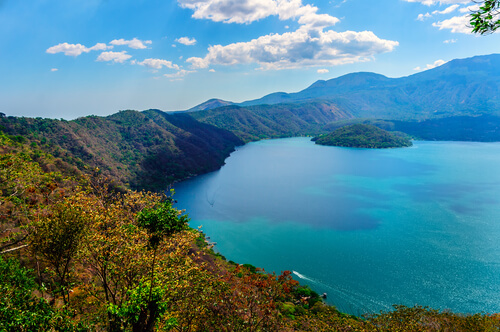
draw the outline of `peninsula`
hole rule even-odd
[[[412,142],[407,138],[396,135],[372,125],[362,124],[355,124],[339,128],[329,134],[312,139],[318,144],[323,145],[347,147],[362,148],[388,148],[407,147],[412,146]]]

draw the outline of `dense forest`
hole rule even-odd
[[[47,153],[23,137],[0,134],[0,331],[362,331],[399,330],[424,331],[434,330],[483,331],[500,329],[500,317],[486,314],[464,315],[418,307],[395,307],[394,311],[359,317],[342,314],[333,307],[325,305],[315,292],[298,284],[286,270],[279,275],[267,273],[249,264],[239,265],[212,251],[201,231],[188,228],[188,216],[175,208],[172,196],[124,189],[97,168],[84,168],[85,172],[64,160]]]
[[[335,104],[331,102],[318,100],[313,102],[292,104],[262,105],[243,107],[234,105],[221,107],[214,109],[188,113],[194,118],[203,123],[209,124],[232,132],[246,142],[267,138],[276,138],[298,136],[310,136],[317,135],[324,132],[323,127],[329,123],[347,119],[353,119],[353,114],[341,109]]]
[[[357,119],[331,102],[317,100],[308,103],[267,105],[243,107],[230,105],[208,110],[172,114],[155,110],[125,111],[106,117],[89,116],[71,121],[0,116],[0,331],[379,331],[384,330],[409,331],[499,331],[500,316],[484,314],[464,315],[422,307],[396,306],[393,311],[357,317],[344,314],[325,304],[317,293],[292,279],[290,272],[268,273],[248,264],[241,265],[227,261],[206,243],[203,231],[188,228],[188,215],[175,208],[175,196],[162,194],[172,182],[219,168],[235,147],[249,141],[270,138],[327,134],[331,130],[358,132],[352,128],[365,128],[355,136],[363,142],[384,141],[388,134],[375,127],[359,125],[364,122],[391,131],[403,131],[415,138],[433,139],[460,138],[497,140],[499,118],[492,116],[456,117],[411,122],[367,119]]]
[[[88,116],[71,121],[35,118],[0,117],[0,130],[22,141],[27,140],[33,147],[51,154],[83,170],[86,165],[99,168],[103,174],[112,178],[123,187],[138,189],[163,190],[173,182],[197,174],[204,173],[218,169],[236,146],[242,145],[243,141],[230,132],[197,121],[187,114],[170,114],[155,110],[141,111],[123,111],[107,117]]]
[[[333,146],[362,148],[391,148],[412,146],[412,142],[408,138],[388,132],[375,126],[366,124],[354,124],[339,128],[329,134],[314,138],[316,144]]]

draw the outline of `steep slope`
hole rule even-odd
[[[169,183],[189,176],[215,170],[223,164],[225,158],[233,151],[235,146],[243,144],[234,134],[207,124],[200,123],[187,114],[170,114],[154,110],[144,112],[130,111],[123,111],[107,117],[90,116],[72,121],[7,117],[0,118],[1,130],[10,135],[20,135],[28,139],[36,146],[72,164],[82,167],[86,164],[100,168],[104,174],[118,180],[119,184],[134,188],[158,190],[165,189]]]
[[[230,131],[234,133],[244,141],[250,141],[265,138],[270,138],[309,135],[316,135],[323,132],[322,127],[326,124],[335,121],[353,118],[353,115],[338,108],[334,103],[326,101],[312,101],[307,103],[267,105],[251,106],[247,107],[231,106],[223,107],[211,110],[190,113],[194,118],[201,122],[213,125]]]
[[[288,94],[284,93],[275,93],[259,99],[245,102],[239,105],[246,106],[264,104],[288,103],[303,102],[320,99],[329,100],[358,117],[406,120],[413,119],[427,119],[436,117],[487,114],[500,115],[500,55],[494,54],[465,59],[453,60],[439,67],[406,77],[398,78],[388,78],[382,75],[371,73],[355,73],[346,75],[327,81],[318,81],[300,92]]]

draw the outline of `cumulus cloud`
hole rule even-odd
[[[325,74],[330,72],[329,71],[328,69],[319,69],[318,68],[317,73],[321,74]]]
[[[145,49],[147,48],[146,44],[152,44],[152,40],[148,40],[142,41],[136,38],[131,39],[133,40],[116,39],[111,41],[110,43],[111,45],[120,46],[125,45],[133,49]]]
[[[176,39],[176,43],[177,42],[181,44],[189,46],[194,45],[195,45],[197,41],[196,40],[195,38],[183,37]]]
[[[441,60],[437,60],[432,64],[428,64],[423,68],[422,68],[419,66],[415,67],[414,70],[417,71],[427,70],[432,69],[436,67],[440,66],[446,63],[447,61],[442,60],[440,59]]]
[[[457,41],[457,39],[451,39],[443,41],[443,43],[448,44],[456,43]]]
[[[317,14],[318,8],[310,5],[303,5],[301,0],[177,0],[181,7],[190,9],[194,11],[192,17],[199,19],[209,19],[216,22],[247,24],[271,16],[278,16],[280,20],[294,19],[298,18],[300,24],[319,26],[324,27],[333,25],[340,20],[327,14]]]
[[[122,63],[127,60],[131,58],[132,56],[128,54],[127,53],[126,51],[116,52],[109,51],[107,52],[102,52],[98,57],[96,61],[107,62],[111,61],[115,63]]]
[[[154,69],[158,70],[163,68],[164,67],[178,70],[179,66],[175,64],[174,64],[170,61],[162,59],[156,59],[150,58],[140,62],[138,62],[134,61],[133,64],[136,64],[144,66],[148,68]]]
[[[204,58],[192,57],[186,60],[194,68],[206,68],[212,65],[259,64],[261,69],[277,69],[294,68],[308,66],[330,66],[370,60],[374,55],[392,51],[399,43],[395,41],[380,39],[371,31],[356,32],[352,31],[338,32],[333,31],[311,30],[306,27],[302,27],[295,31],[282,34],[272,34],[259,37],[248,42],[235,43],[224,46],[220,45],[210,46],[207,54]]]
[[[51,47],[46,50],[46,53],[53,54],[59,53],[63,53],[68,56],[78,56],[84,53],[88,53],[95,50],[106,50],[114,47],[108,46],[103,43],[99,43],[89,48],[81,44],[60,43],[60,44]]]
[[[458,10],[462,13],[469,13],[473,11],[477,11],[478,10],[480,6],[477,4],[475,5],[473,5],[461,8]]]
[[[210,69],[209,72],[213,72],[212,73],[217,71],[213,70],[215,69]]]
[[[462,33],[469,34],[471,33],[470,22],[470,15],[464,15],[462,16],[455,16],[449,19],[444,20],[433,23],[432,25],[439,28],[439,30],[449,29],[453,33]]]
[[[49,71],[54,72],[58,71],[58,68],[50,68],[52,69]]]

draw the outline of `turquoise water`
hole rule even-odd
[[[465,313],[500,312],[500,143],[430,142],[415,142],[412,148],[381,150],[357,149],[318,146],[305,137],[254,142],[241,147],[226,160],[226,165],[217,171],[175,185],[177,206],[188,211],[193,227],[203,226],[204,232],[217,244],[216,248],[228,259],[241,263],[249,263],[278,273],[284,270],[294,271],[295,278],[320,293],[328,292],[328,302],[343,311],[357,315],[390,309],[392,304],[423,305]]]

